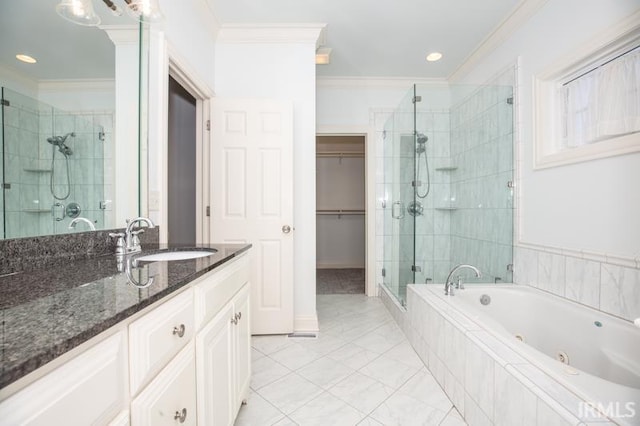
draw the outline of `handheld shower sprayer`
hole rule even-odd
[[[416,160],[416,181],[420,183],[420,167],[420,156],[424,154],[424,158],[426,177],[426,189],[424,193],[421,193],[419,188],[420,187],[416,186],[416,196],[419,198],[426,198],[430,191],[430,182],[429,169],[428,158],[426,150],[426,142],[428,141],[428,137],[425,134],[418,132],[415,133],[417,159]]]
[[[70,132],[63,136],[54,136],[47,138],[47,142],[52,145],[51,169],[50,180],[50,190],[53,197],[58,200],[64,200],[68,198],[71,190],[69,164],[69,158],[73,153],[70,147],[66,145],[66,141],[69,136],[74,137],[76,136],[75,132]],[[64,195],[59,195],[55,192],[54,181],[54,176],[56,171],[55,162],[55,147],[57,147],[60,153],[64,156],[66,168],[66,190]]]

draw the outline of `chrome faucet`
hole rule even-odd
[[[68,229],[75,229],[77,224],[80,222],[83,222],[87,224],[91,231],[95,231],[96,229],[94,223],[88,219],[83,217],[75,217],[69,224]]]
[[[149,228],[154,228],[155,226],[153,222],[148,218],[142,217],[138,217],[131,220],[126,221],[127,224],[124,236],[125,250],[125,254],[133,253],[141,251],[141,247],[140,242],[138,235],[144,232],[144,229],[138,229],[137,231],[133,231],[134,225],[139,222],[145,222]]]
[[[454,273],[460,269],[470,269],[474,271],[477,277],[481,277],[481,272],[475,267],[471,265],[465,264],[459,264],[452,269],[449,274],[445,282],[445,287],[444,289],[445,295],[449,295],[454,296],[454,283],[450,280]],[[458,279],[456,287],[459,288],[463,288],[462,285],[461,280],[458,276]]]

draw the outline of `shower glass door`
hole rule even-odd
[[[392,294],[404,305],[406,298],[406,285],[415,281],[415,276],[413,268],[415,261],[415,221],[413,216],[407,212],[408,207],[415,201],[412,183],[414,179],[415,148],[414,125],[414,89],[412,88],[405,96],[403,100],[386,122],[384,133],[384,197],[385,201],[384,216],[384,272],[383,283]]]

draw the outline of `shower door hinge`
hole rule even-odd
[[[514,188],[514,182],[512,181],[508,181],[507,183],[507,187],[510,188]]]
[[[421,181],[417,180],[419,181],[412,181],[412,186],[414,187],[418,187],[422,185]]]
[[[513,105],[513,99],[514,101],[513,97],[508,97],[506,100],[507,104],[512,105]]]
[[[205,213],[207,217],[210,217],[210,206],[206,206]]]
[[[414,272],[421,272],[421,268],[420,266],[412,265],[411,270]]]
[[[210,120],[207,120],[206,123],[206,130],[209,131],[210,131]]]
[[[2,185],[3,189],[11,189],[11,184],[9,183],[3,183]]]
[[[507,271],[512,272],[513,272],[514,269],[513,264],[508,264],[507,267]]]
[[[382,277],[386,277],[386,268],[383,267],[382,270]]]
[[[422,98],[421,96],[414,96],[412,99],[412,101],[414,104],[418,102],[421,102]]]
[[[382,134],[383,140],[385,140],[387,135],[387,131],[385,130],[383,130]]]
[[[1,99],[0,101],[1,105],[6,106],[10,106],[10,101],[5,99]]]

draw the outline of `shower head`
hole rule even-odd
[[[77,136],[74,131],[63,136],[54,136],[47,138],[47,142],[53,145],[58,147],[59,151],[65,156],[69,156],[73,154],[73,152],[70,147],[69,147],[64,143],[69,136],[73,137]]]
[[[426,149],[425,145],[428,140],[428,137],[422,133],[416,133],[416,143],[417,141],[416,153],[419,154],[423,153],[427,150]]]

